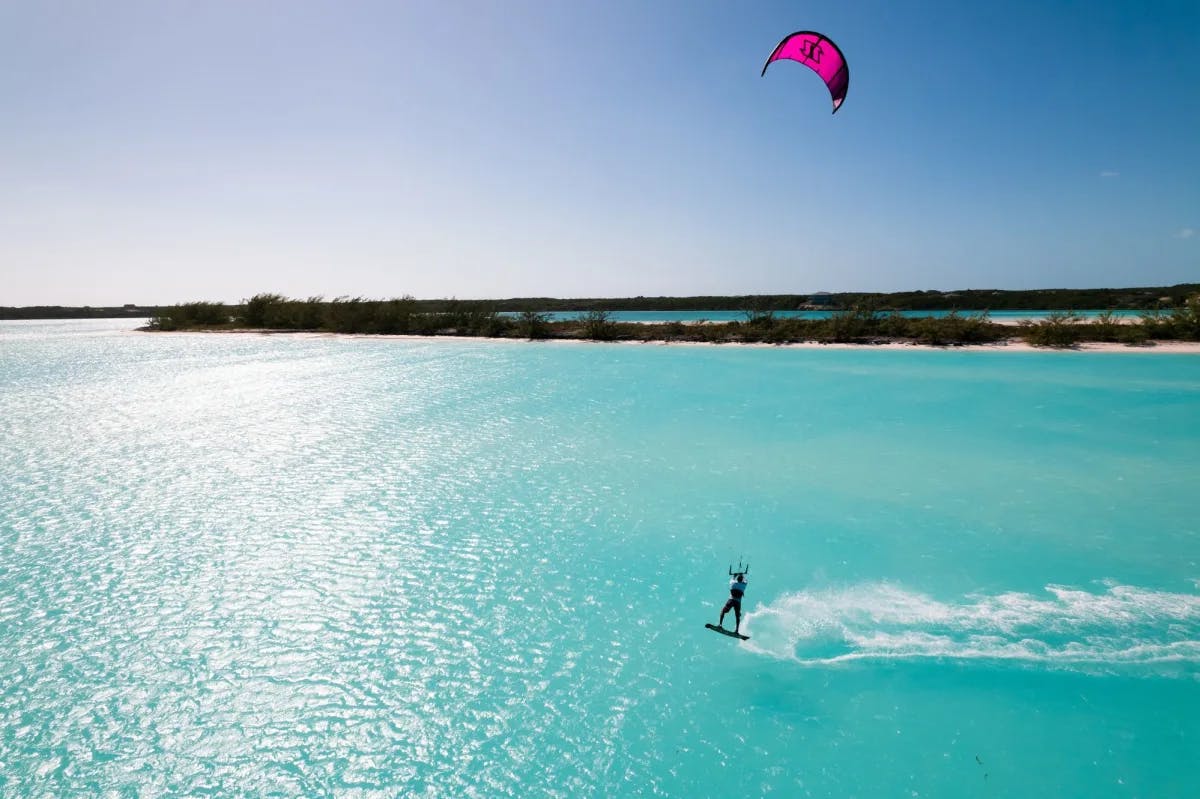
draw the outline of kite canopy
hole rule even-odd
[[[774,50],[765,63],[761,74],[765,75],[768,66],[774,61],[785,59],[796,61],[810,68],[820,76],[827,86],[832,97],[834,114],[844,101],[848,88],[849,78],[848,65],[839,47],[832,41],[822,34],[811,31],[799,31],[786,36]]]

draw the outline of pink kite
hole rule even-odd
[[[765,75],[767,67],[776,60],[787,59],[796,61],[810,68],[820,76],[827,86],[832,97],[834,114],[844,101],[848,88],[849,78],[848,65],[839,47],[833,42],[822,34],[810,31],[800,31],[789,35],[780,42],[765,63],[761,74]]]

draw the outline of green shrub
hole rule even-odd
[[[1068,348],[1076,346],[1084,337],[1082,328],[1085,326],[1078,324],[1078,318],[1074,313],[1054,313],[1044,319],[1037,321],[1023,320],[1019,326],[1022,336],[1027,343],[1035,347]]]
[[[584,338],[600,341],[611,341],[617,338],[617,327],[611,319],[611,314],[608,310],[595,309],[586,312],[580,319],[582,326],[582,334]]]
[[[230,324],[231,318],[228,308],[223,303],[205,302],[193,302],[166,307],[160,310],[159,314],[151,319],[150,328],[167,331],[203,327],[224,326]]]
[[[1145,327],[1139,324],[1125,324],[1119,326],[1116,335],[1115,341],[1131,346],[1138,346],[1147,344],[1149,341],[1149,335]]]
[[[1087,322],[1085,334],[1089,341],[1114,342],[1121,340],[1122,328],[1126,327],[1112,310],[1107,310],[1096,317]]]
[[[1174,337],[1181,340],[1195,341],[1200,340],[1200,295],[1194,295],[1188,299],[1184,305],[1173,310],[1170,317]]]
[[[268,326],[267,318],[277,313],[277,307],[287,302],[286,298],[278,294],[260,293],[243,302],[242,312],[238,323],[248,327],[261,328]]]
[[[876,316],[873,308],[867,305],[856,305],[846,310],[836,312],[828,319],[824,321],[817,335],[818,340],[840,343],[851,343],[861,341],[869,337],[876,331]]]
[[[546,339],[549,334],[548,322],[549,318],[548,314],[532,310],[524,310],[519,314],[516,325],[517,334],[529,340]]]
[[[681,321],[672,321],[665,324],[662,329],[663,338],[667,340],[673,340],[681,338],[687,333],[687,328]]]
[[[898,311],[892,311],[886,316],[875,321],[880,334],[890,338],[906,338],[912,336],[913,322],[919,323],[923,320],[910,320]]]

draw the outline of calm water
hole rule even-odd
[[[784,349],[129,333],[130,321],[0,323],[0,796],[340,796],[1196,797],[1200,792],[1200,357],[1182,355]],[[704,630],[723,602],[729,560],[751,560],[745,645]]]

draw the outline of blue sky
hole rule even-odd
[[[691,295],[866,290],[1128,286],[1200,281],[1200,5],[1194,2],[777,2],[309,2],[39,2],[0,2],[0,305],[166,303],[200,299],[236,301],[267,290],[293,296],[448,297]],[[845,51],[852,75],[846,103],[835,116],[821,80],[798,64],[781,61],[760,78],[763,61],[784,34],[801,29],[822,30]]]

